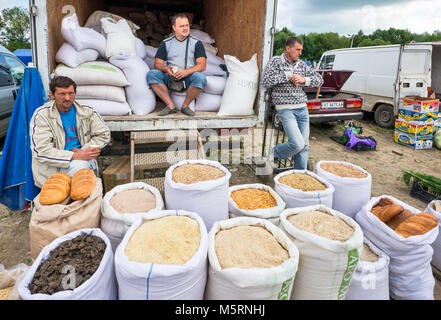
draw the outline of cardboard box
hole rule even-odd
[[[418,150],[425,149],[431,149],[433,145],[433,134],[424,136],[421,136],[413,134],[404,133],[395,129],[394,136],[394,141],[399,144],[411,147]]]
[[[409,123],[409,124],[420,125],[427,125],[431,124],[433,125],[438,118],[438,113],[424,113],[402,109],[398,109],[398,120]]]
[[[403,109],[405,110],[423,113],[439,113],[439,100],[437,99],[426,98],[417,96],[411,96],[409,97],[400,98],[399,105],[399,109]]]
[[[396,120],[395,123],[395,129],[401,132],[416,135],[422,136],[431,135],[434,133],[434,124],[422,125],[416,125],[405,122],[400,120]]]

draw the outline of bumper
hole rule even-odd
[[[319,122],[330,121],[334,121],[343,120],[341,121],[350,120],[358,120],[363,118],[363,112],[359,111],[360,112],[342,113],[322,114],[310,114],[309,116],[310,122]]]

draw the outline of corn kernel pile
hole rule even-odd
[[[277,203],[273,196],[270,193],[270,192],[259,189],[253,188],[246,188],[248,189],[243,189],[231,192],[231,197],[238,207],[240,209],[245,210],[249,210],[264,209],[273,207],[277,206]]]
[[[9,288],[1,289],[0,292],[0,300],[7,300],[13,288],[14,287],[7,287]]]

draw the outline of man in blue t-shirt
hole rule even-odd
[[[181,107],[181,112],[189,116],[193,116],[194,112],[189,108],[190,103],[201,93],[205,86],[206,82],[206,76],[202,73],[206,68],[206,53],[202,42],[190,35],[190,27],[188,17],[184,14],[177,14],[172,19],[172,25],[175,35],[163,41],[158,48],[155,58],[155,68],[148,73],[147,78],[148,82],[152,89],[167,106],[157,114],[163,116],[178,112],[172,100],[168,91],[168,85],[169,77],[173,77],[179,80],[184,79],[187,90],[185,99]],[[187,55],[187,61],[184,60]]]

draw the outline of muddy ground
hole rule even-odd
[[[343,126],[339,124],[311,124],[310,157],[313,163],[324,160],[346,161],[357,165],[367,170],[372,176],[372,196],[389,195],[401,200],[418,209],[425,210],[427,203],[416,198],[410,196],[410,188],[403,182],[401,169],[409,169],[436,176],[441,178],[441,150],[436,149],[422,150],[416,150],[396,144],[393,140],[393,130],[383,129],[375,125],[371,119],[357,121],[356,124],[363,126],[363,136],[373,136],[377,142],[377,151],[358,152],[347,149],[329,137],[343,134]],[[0,204],[0,263],[7,268],[20,263],[31,264],[28,226],[31,212],[27,211],[22,212],[12,211]],[[273,186],[272,176],[256,176],[249,166],[242,164],[224,164],[232,173],[230,185],[248,183],[263,182]],[[435,292],[435,299],[441,300],[441,283],[437,281]],[[254,150],[255,155],[259,153],[260,146]],[[254,134],[250,130],[249,134]]]

